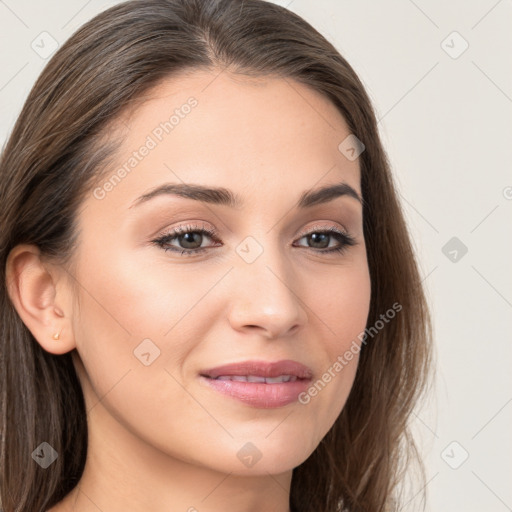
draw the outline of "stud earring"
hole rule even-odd
[[[60,335],[61,331],[57,332],[59,333],[52,334],[54,335],[52,336],[54,340],[58,340],[60,339]]]

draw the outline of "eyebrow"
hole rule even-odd
[[[218,205],[224,205],[229,207],[238,209],[242,207],[243,201],[240,196],[223,187],[208,187],[197,184],[179,184],[167,183],[157,187],[142,195],[133,202],[129,209],[154,198],[163,195],[172,195]],[[363,199],[355,189],[346,183],[342,182],[340,183],[326,186],[316,189],[304,191],[301,195],[295,206],[301,209],[328,202],[340,197],[346,196],[351,197],[363,204]]]

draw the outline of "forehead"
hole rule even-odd
[[[108,204],[125,211],[140,194],[161,183],[197,183],[234,189],[249,202],[261,202],[260,193],[281,200],[287,195],[296,200],[294,190],[300,191],[324,184],[345,182],[359,192],[359,160],[348,160],[337,147],[351,133],[342,115],[329,99],[305,85],[288,78],[272,77],[247,77],[226,72],[194,70],[166,79],[136,101],[131,109],[118,120],[117,125],[123,134],[123,141],[103,182],[116,178],[108,188]]]

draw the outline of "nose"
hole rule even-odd
[[[283,256],[276,252],[273,256],[267,249],[256,261],[249,264],[243,261],[239,262],[231,277],[235,283],[232,288],[231,307],[229,313],[229,320],[232,327],[237,331],[256,332],[270,339],[284,337],[296,332],[306,323],[308,319],[304,303],[297,290],[293,289],[292,284],[297,287],[297,279],[292,270],[283,260]]]

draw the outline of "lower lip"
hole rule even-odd
[[[241,401],[251,406],[259,408],[272,408],[281,407],[297,401],[299,395],[309,387],[310,383],[310,379],[299,379],[293,382],[273,383],[271,384],[221,380],[200,376],[200,379],[205,382],[212,388],[221,393],[232,397]]]

